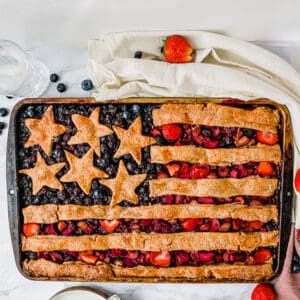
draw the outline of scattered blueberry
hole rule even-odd
[[[57,82],[59,80],[59,76],[55,73],[52,73],[50,76],[50,81],[53,82]]]
[[[142,58],[142,51],[136,51],[134,55],[134,59],[135,58],[139,59]]]
[[[66,87],[64,83],[59,83],[57,86],[57,91],[61,93],[65,91],[66,89]]]
[[[124,111],[122,114],[122,118],[127,119],[128,119],[132,116],[131,115],[129,111]]]
[[[6,96],[9,100],[10,99],[15,98],[12,96],[8,96],[10,95]]]
[[[4,129],[5,127],[6,129],[6,124],[4,122],[0,122],[0,130]]]
[[[81,84],[82,89],[87,91],[92,89],[93,88],[93,84],[91,80],[90,79],[86,79],[82,81]]]
[[[0,117],[4,117],[8,115],[9,112],[7,108],[0,108]]]

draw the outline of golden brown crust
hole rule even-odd
[[[234,178],[202,179],[192,179],[168,178],[155,179],[149,180],[149,197],[156,197],[169,194],[173,194],[189,196],[202,197],[208,196],[221,198],[224,197],[228,197],[237,195],[258,196],[262,196],[269,197],[273,195],[278,185],[278,179],[274,178],[263,178],[256,176],[247,177],[238,179]]]
[[[99,157],[101,152],[100,143],[100,137],[108,135],[113,134],[113,131],[108,127],[99,123],[101,107],[96,107],[92,112],[90,116],[88,117],[78,114],[72,114],[72,120],[75,125],[77,130],[75,135],[70,138],[68,144],[72,145],[73,144],[77,144],[88,143]]]
[[[142,135],[142,121],[141,117],[137,117],[133,122],[128,129],[125,129],[117,126],[113,126],[113,128],[120,141],[120,145],[117,150],[114,156],[116,159],[128,153],[132,155],[136,162],[140,165],[142,160],[142,148],[156,143],[155,138],[147,136]]]
[[[59,221],[66,220],[99,219],[106,219],[110,220],[117,219],[163,219],[165,220],[187,218],[212,218],[225,219],[223,218],[241,219],[247,221],[260,221],[264,223],[272,220],[278,223],[278,209],[276,205],[251,206],[235,203],[217,205],[211,204],[193,204],[157,205],[130,207],[124,207],[118,206],[111,208],[107,205],[82,206],[80,205],[60,205],[50,204],[37,206],[33,205],[27,207],[23,209],[24,223],[55,223]]]
[[[22,235],[22,251],[33,251],[37,252],[46,251],[55,251],[67,249],[71,251],[103,250],[110,249],[140,250],[151,251],[172,251],[179,250],[194,251],[203,250],[208,251],[222,249],[234,250],[251,251],[258,247],[277,246],[278,242],[278,231],[273,231],[269,232],[255,232],[251,233],[235,232],[224,233],[222,232],[190,232],[165,234],[153,233],[149,234],[145,233],[116,233],[104,235],[66,236],[34,236],[26,238]]]
[[[191,145],[185,146],[151,146],[151,162],[165,164],[174,161],[183,161],[193,163],[203,163],[211,165],[219,165],[242,164],[253,161],[259,162],[262,161],[270,161],[278,164],[281,160],[281,152],[279,144],[270,146],[268,145],[259,144],[247,148],[226,148],[208,149]]]
[[[175,123],[192,124],[198,124],[212,126],[237,127],[248,128],[276,133],[279,122],[279,114],[277,110],[273,110],[265,106],[261,106],[251,110],[246,110],[242,108],[220,105],[212,103],[205,104],[164,104],[161,108],[153,110],[153,122],[156,127],[165,124]]]
[[[121,268],[113,267],[113,272],[116,276],[127,277],[154,277],[181,278],[179,277],[187,278],[210,279],[208,278],[227,279],[254,280],[259,280],[271,277],[274,273],[271,264],[255,265],[232,265],[220,264],[218,265],[208,265],[196,267],[191,266],[187,266],[166,268],[158,268],[150,266],[139,266],[131,268]]]
[[[124,200],[126,200],[134,204],[138,204],[139,201],[138,196],[135,191],[138,186],[144,181],[147,175],[145,174],[140,174],[132,175],[128,174],[127,170],[122,160],[120,160],[118,170],[116,177],[104,180],[100,180],[100,184],[107,186],[112,192],[112,196],[110,204],[111,209]]]
[[[50,156],[52,152],[52,147],[54,138],[62,134],[68,130],[68,127],[61,124],[56,123],[53,110],[53,106],[51,104],[44,113],[41,119],[37,119],[31,118],[25,119],[25,123],[30,132],[30,135],[27,141],[25,142],[24,147],[30,147],[36,145],[40,145],[41,147],[48,156]]]
[[[80,262],[65,262],[62,264],[58,264],[54,262],[43,259],[39,259],[37,260],[25,260],[23,263],[23,269],[26,274],[30,276],[37,277],[48,277],[55,278],[70,277],[83,278],[87,280],[94,280],[106,278],[110,278],[114,276],[112,272],[111,268],[108,264],[102,263],[98,263],[95,265],[90,265]]]
[[[34,167],[32,168],[19,170],[19,173],[25,174],[31,178],[32,182],[32,194],[35,195],[40,191],[43,186],[47,186],[59,190],[63,190],[63,186],[59,180],[57,179],[56,175],[65,165],[65,163],[59,163],[48,165],[42,157],[38,151],[37,153],[37,159]]]
[[[90,191],[93,179],[98,178],[104,178],[108,176],[105,172],[94,166],[94,152],[91,148],[87,153],[80,158],[74,155],[69,152],[65,151],[65,154],[70,167],[70,170],[64,175],[59,179],[63,182],[77,182],[80,187],[84,193],[88,195]],[[86,168],[89,172],[83,172]]]
[[[80,262],[66,262],[62,264],[58,264],[44,259],[40,259],[36,260],[25,260],[23,263],[23,269],[26,274],[33,277],[67,278],[73,278],[76,280],[84,279],[85,280],[109,280],[120,279],[126,277],[135,278],[133,277],[156,278],[165,278],[206,279],[214,278],[219,279],[259,280],[266,279],[272,277],[274,273],[272,268],[272,264],[268,263],[261,265],[249,265],[237,264],[229,265],[225,264],[198,266],[199,267],[188,266],[163,268],[159,268],[152,266],[138,266],[131,268],[127,268],[112,266],[105,264],[88,265]]]

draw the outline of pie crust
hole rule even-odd
[[[194,196],[195,197],[205,197],[209,196],[222,198],[223,197],[229,197],[237,195],[260,196],[268,197],[272,196],[277,188],[278,183],[278,179],[272,178],[263,178],[256,176],[250,176],[243,178],[236,179],[238,178],[198,179],[189,179],[189,180],[177,178],[170,178],[154,179],[149,181],[150,195],[151,197],[155,197],[170,194]]]
[[[189,266],[162,268],[158,268],[150,266],[140,266],[129,268],[118,267],[105,264],[98,263],[95,265],[89,265],[79,262],[66,262],[62,264],[58,264],[44,259],[39,259],[37,260],[28,260],[24,261],[24,271],[29,275],[35,277],[58,278],[95,281],[108,279],[113,280],[122,277],[127,277],[133,281],[136,281],[135,278],[152,278],[152,281],[159,280],[159,278],[183,278],[199,280],[212,278],[223,279],[234,279],[239,278],[245,280],[262,280],[270,278],[273,274],[272,264],[268,263],[260,265],[228,265],[224,264],[214,265],[208,265],[196,267]]]
[[[226,218],[239,219],[247,221],[259,221],[266,223],[272,220],[278,223],[278,209],[276,205],[251,206],[235,203],[223,204],[218,205],[210,204],[193,204],[187,205],[183,204],[171,205],[159,205],[128,207],[115,206],[111,208],[106,205],[83,206],[79,205],[58,205],[52,204],[37,206],[32,205],[23,209],[24,223],[38,223],[45,224],[54,223],[67,220],[102,219],[112,220],[117,219],[162,219],[167,220],[185,218],[213,218],[222,219]]]
[[[205,104],[165,104],[160,108],[153,111],[153,122],[156,127],[165,124],[175,123],[188,124],[198,124],[211,126],[234,127],[248,128],[276,133],[279,120],[279,114],[277,110],[273,110],[264,106],[255,108],[251,110],[247,110],[240,108],[228,106],[224,106],[212,103]]]
[[[275,163],[279,163],[281,159],[281,151],[278,144],[270,146],[268,145],[259,144],[246,148],[222,148],[210,149],[187,145],[189,146],[151,146],[151,162],[165,164],[174,161],[183,161],[191,163],[199,163],[219,166],[221,165],[242,164],[254,161],[258,162],[265,161],[269,161]]]
[[[173,251],[177,250],[196,251],[202,250],[209,251],[220,249],[251,251],[258,247],[278,246],[278,231],[274,231],[267,232],[254,232],[250,233],[236,232],[225,233],[221,232],[189,232],[164,234],[154,233],[114,233],[106,235],[63,236],[49,236],[38,235],[30,237],[26,237],[22,236],[22,250],[39,252],[44,251],[51,251],[68,249],[76,252],[92,250],[118,249],[133,250],[156,251]]]

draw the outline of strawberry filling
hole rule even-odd
[[[160,126],[153,127],[150,134],[157,139],[158,144],[163,145],[174,145],[178,146],[183,145],[195,145],[207,148],[232,148],[256,145],[258,142],[270,145],[275,144],[278,140],[278,135],[245,128],[207,126],[201,125],[179,124],[169,124]]]
[[[113,233],[129,233],[133,232],[160,233],[170,233],[194,231],[197,232],[233,232],[237,231],[246,232],[266,232],[278,229],[277,226],[274,222],[263,223],[259,221],[246,221],[239,219],[235,219],[227,218],[223,219],[209,218],[188,218],[186,219],[173,219],[168,221],[160,219],[122,219],[109,221],[105,220],[90,219],[78,221],[63,221],[53,224],[35,224],[40,229],[34,234],[47,235],[78,236],[83,235],[98,234],[103,235]],[[26,223],[23,228],[24,235],[28,236]]]
[[[259,248],[252,252],[242,251],[223,250],[209,251],[164,251],[160,252],[142,251],[129,251],[118,249],[103,250],[99,251],[95,250],[94,251],[74,252],[66,250],[62,251],[42,252],[35,253],[33,252],[25,252],[24,257],[32,259],[38,259],[42,258],[59,263],[70,261],[80,261],[84,263],[93,265],[100,261],[124,267],[134,267],[138,265],[164,267],[187,266],[199,266],[209,264],[228,263],[226,264],[243,263],[247,265],[263,264],[272,258],[274,250],[273,248]]]

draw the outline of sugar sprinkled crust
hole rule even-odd
[[[217,197],[229,197],[237,195],[260,196],[271,197],[277,189],[278,179],[274,178],[262,178],[258,176],[250,176],[243,178],[227,178],[209,179],[205,178],[203,179],[189,179],[189,180],[178,178],[170,178],[154,179],[149,181],[150,197],[155,197],[170,194],[185,195],[199,197],[204,197],[208,196]]]
[[[245,280],[261,280],[270,278],[273,274],[272,264],[269,262],[262,265],[228,265],[224,264],[214,265],[209,265],[196,267],[188,266],[163,268],[159,268],[150,266],[140,266],[129,268],[118,267],[105,264],[87,265],[81,262],[66,262],[62,264],[58,264],[44,259],[39,259],[37,260],[25,260],[23,263],[25,273],[31,276],[38,277],[63,278],[76,278],[76,280],[103,280],[107,279],[111,280],[115,279],[130,278],[135,282],[134,278],[151,278],[155,281],[161,278],[182,278],[199,280],[212,278],[223,279],[235,279],[237,278]]]
[[[153,122],[155,126],[172,123],[193,124],[197,124],[213,126],[217,126],[249,128],[264,131],[276,133],[279,122],[279,114],[277,110],[273,110],[264,106],[255,108],[251,110],[246,110],[242,108],[220,105],[212,103],[206,104],[165,104],[160,108],[153,111]]]
[[[189,232],[164,234],[156,233],[116,233],[104,235],[65,236],[40,235],[29,237],[22,237],[22,250],[39,252],[44,251],[52,251],[68,249],[71,251],[83,251],[94,250],[117,249],[134,250],[157,251],[173,251],[177,250],[196,251],[202,250],[209,251],[220,249],[251,251],[258,247],[278,246],[278,231],[271,231],[269,232],[254,232],[250,233],[236,232],[225,233],[221,232]]]
[[[222,148],[210,149],[188,145],[189,146],[151,146],[151,163],[168,163],[174,161],[182,161],[192,163],[199,163],[220,166],[220,165],[241,164],[247,163],[253,161],[259,162],[262,161],[268,161],[276,163],[279,163],[281,159],[281,152],[280,147],[278,144],[270,146],[269,145],[257,144],[257,145],[245,148]]]
[[[251,206],[235,203],[217,205],[211,204],[193,204],[187,205],[183,204],[169,205],[159,205],[128,207],[115,206],[113,209],[106,205],[81,206],[79,205],[59,205],[51,204],[36,206],[32,205],[23,209],[24,223],[55,223],[59,221],[66,220],[101,219],[107,219],[109,220],[125,218],[136,219],[163,219],[167,220],[185,218],[216,218],[220,219],[227,218],[240,219],[248,221],[260,221],[265,223],[272,220],[278,222],[278,209],[276,205]]]

